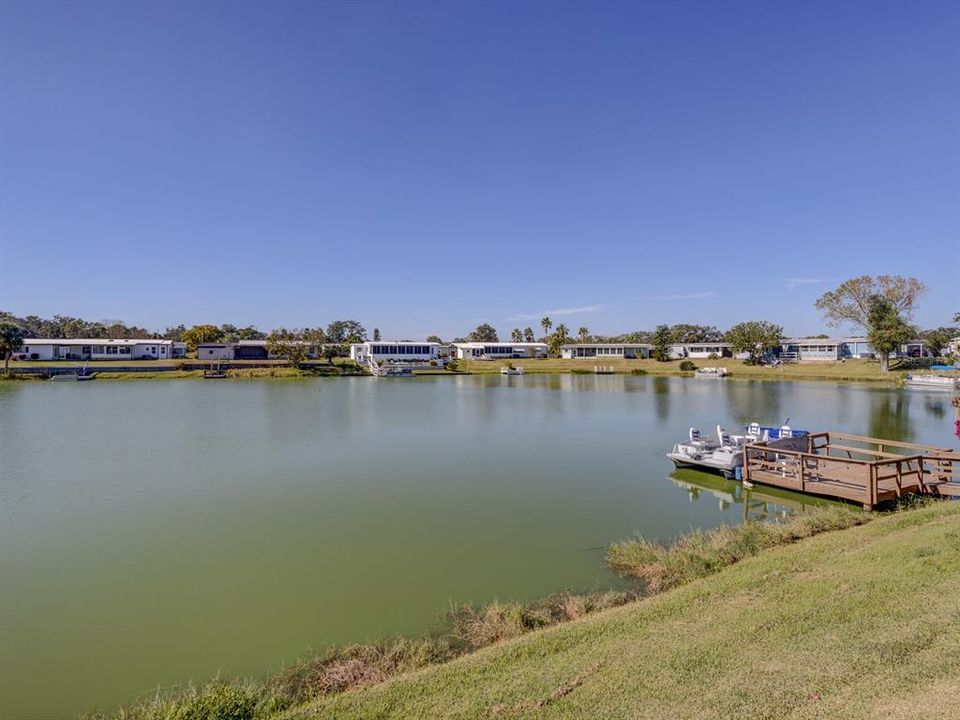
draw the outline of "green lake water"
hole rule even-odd
[[[435,377],[396,380],[344,379],[0,384],[0,718],[22,720],[69,718],[93,707],[110,709],[159,687],[220,674],[258,675],[280,668],[314,647],[428,629],[450,603],[535,598],[561,589],[600,589],[616,582],[604,568],[604,545],[637,532],[665,540],[685,531],[802,509],[809,499],[779,491],[742,492],[739,484],[691,471],[675,474],[663,454],[695,424],[710,432],[718,421],[730,429],[754,420],[814,430],[833,429],[948,446],[955,445],[949,395],[850,385],[618,376]]]

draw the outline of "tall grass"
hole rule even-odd
[[[612,570],[623,576],[642,580],[649,593],[660,592],[705,576],[769,548],[790,543],[824,532],[848,528],[868,522],[874,516],[856,509],[844,507],[813,508],[805,513],[792,516],[782,523],[747,522],[740,525],[728,525],[709,531],[696,531],[681,538],[671,545],[662,545],[640,537],[611,545],[606,556]]]

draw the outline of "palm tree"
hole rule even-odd
[[[23,343],[25,335],[23,329],[16,325],[9,323],[0,323],[0,353],[4,358],[4,373],[9,375],[9,362],[11,354],[19,349]]]
[[[569,340],[569,330],[566,325],[561,323],[562,324],[558,325],[554,334],[557,340],[559,345],[566,344]]]
[[[511,342],[519,343],[523,341],[523,332],[518,328],[516,328],[511,331]]]
[[[547,316],[541,319],[540,323],[544,331],[544,335],[547,336],[550,334],[550,330],[553,326],[552,320]]]
[[[524,342],[531,343],[535,342],[535,333],[531,327],[524,328],[523,334]]]
[[[578,330],[579,339],[581,343],[585,343],[589,337],[589,331],[587,327],[581,326]]]

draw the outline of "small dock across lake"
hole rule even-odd
[[[865,509],[872,509],[880,503],[910,494],[960,496],[960,454],[947,448],[888,440],[838,432],[821,432],[808,435],[747,444],[744,449],[743,479],[745,483],[759,483],[806,493],[847,500],[862,504]]]

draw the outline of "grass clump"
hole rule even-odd
[[[159,692],[152,697],[130,707],[121,708],[112,716],[95,713],[82,716],[82,720],[107,720],[108,716],[116,720],[268,720],[292,706],[290,699],[274,694],[269,687],[246,681],[231,681],[216,679],[199,686],[192,684],[167,693]]]
[[[639,537],[611,545],[606,556],[612,570],[624,576],[642,580],[649,592],[656,593],[711,574],[725,567],[772,547],[788,544],[820,533],[848,528],[868,522],[873,516],[847,507],[817,508],[777,524],[751,521],[738,525],[727,525],[707,532],[697,531],[683,537],[673,544],[666,546]]]
[[[303,659],[274,679],[271,683],[278,695],[295,703],[302,703],[324,695],[334,694],[353,688],[377,684],[395,675],[447,661],[457,654],[448,640],[439,636],[413,640],[400,638],[369,644],[358,644],[333,648],[315,656]]]
[[[528,632],[577,619],[598,611],[626,604],[638,596],[634,591],[610,591],[584,594],[556,593],[542,599],[527,603],[509,603],[495,602],[481,608],[466,605],[453,609],[449,616],[452,623],[452,636],[457,647],[468,652],[505,640],[516,638]]]

